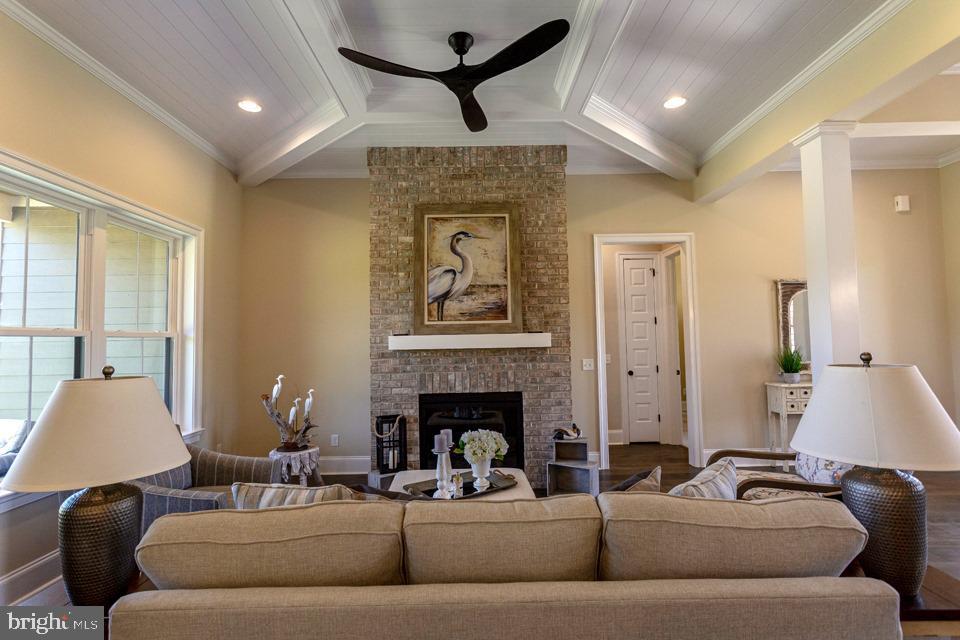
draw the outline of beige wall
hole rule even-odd
[[[960,120],[960,75],[937,75],[905,94],[893,100],[868,116],[861,120],[865,122],[906,122],[929,121],[951,121]]]
[[[0,12],[0,85],[8,90],[0,108],[0,147],[201,227],[206,230],[203,387],[204,405],[202,425],[209,430],[207,442],[215,442],[222,432],[233,427],[237,417],[238,321],[241,189],[226,169]],[[56,537],[48,522],[31,533],[7,525],[27,512],[19,509],[0,520],[0,546],[4,551],[2,570],[25,563],[55,547]],[[41,504],[52,510],[56,503],[48,500]]]
[[[592,233],[694,232],[699,302],[705,448],[756,447],[765,445],[765,403],[761,383],[775,375],[776,324],[773,279],[804,276],[800,182],[798,173],[771,173],[717,202],[703,205],[687,201],[680,185],[663,176],[572,176],[568,178],[573,363],[595,355],[594,292],[592,266]],[[885,361],[904,361],[917,363],[947,408],[955,406],[950,358],[943,346],[948,340],[937,171],[909,171],[857,172],[854,180],[860,271],[864,345]],[[591,448],[597,448],[596,375],[573,367],[574,417],[591,439]],[[892,212],[893,194],[911,194],[914,212],[905,216]]]
[[[224,448],[262,455],[277,444],[277,433],[258,403],[259,394],[271,392],[276,374],[287,375],[283,406],[288,408],[296,388],[305,397],[310,386],[316,388],[314,439],[323,446],[323,456],[369,456],[370,375],[369,352],[369,226],[368,180],[276,180],[244,192],[242,327],[243,359],[239,400],[242,414],[236,430],[225,437]],[[340,448],[329,448],[330,433],[340,433]]]
[[[960,162],[942,168],[939,172],[943,227],[943,243],[945,255],[945,270],[947,294],[949,333],[950,342],[942,345],[943,351],[952,355],[954,387],[955,410],[954,417],[960,416]]]

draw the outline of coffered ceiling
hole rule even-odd
[[[660,171],[678,179],[691,179],[702,163],[896,13],[908,0],[69,0],[0,0],[0,8],[234,171],[246,185],[277,177],[365,176],[365,148],[370,145],[568,144],[571,173]],[[475,94],[491,122],[488,130],[472,135],[463,124],[455,97],[439,84],[367,71],[344,60],[335,49],[343,45],[409,66],[433,70],[451,67],[457,60],[445,41],[452,31],[467,30],[477,39],[465,62],[478,63],[542,23],[557,18],[570,20],[571,32],[561,44],[533,62],[480,85]],[[264,109],[255,115],[238,110],[236,102],[247,97],[260,103]],[[683,95],[689,102],[678,110],[665,110],[662,103],[672,95]]]

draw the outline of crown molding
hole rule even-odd
[[[565,45],[553,85],[559,100],[559,107],[561,111],[565,108],[569,99],[578,73],[588,50],[592,42],[592,38],[600,11],[603,5],[602,0],[580,0],[567,41]]]
[[[878,170],[901,170],[932,169],[941,168],[940,159],[933,157],[929,158],[896,158],[877,160],[851,160],[851,170],[857,171]],[[770,171],[776,172],[801,172],[800,158],[791,158],[791,159]],[[960,160],[960,154],[958,154],[958,160]]]
[[[116,91],[232,172],[236,172],[236,162],[184,123],[175,117],[50,26],[35,14],[15,0],[0,0],[0,10],[101,81]]]
[[[942,168],[960,161],[960,148],[958,148],[939,157],[937,161],[937,167]]]
[[[338,0],[316,0],[315,4],[321,17],[325,19],[332,33],[333,39],[337,47],[346,47],[357,51],[358,47],[343,13]],[[356,64],[351,64],[346,66],[364,95],[368,97],[373,89],[373,84],[367,71],[364,67]]]
[[[909,4],[913,0],[887,0],[843,37],[819,56],[803,70],[768,98],[742,120],[706,149],[699,159],[700,166],[704,164],[813,80],[824,71],[883,25]]]
[[[791,142],[793,146],[800,147],[817,138],[827,135],[841,135],[850,137],[857,127],[858,123],[853,121],[824,121],[811,127],[795,138]]]

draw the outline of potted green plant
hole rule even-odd
[[[791,383],[796,383],[800,382],[800,375],[803,368],[803,356],[799,349],[792,349],[784,347],[776,358],[777,364],[781,372],[781,378],[784,382]]]

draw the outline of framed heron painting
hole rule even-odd
[[[522,332],[520,284],[519,223],[517,206],[512,203],[451,203],[418,205],[415,211],[415,304],[414,333],[422,334]]]

